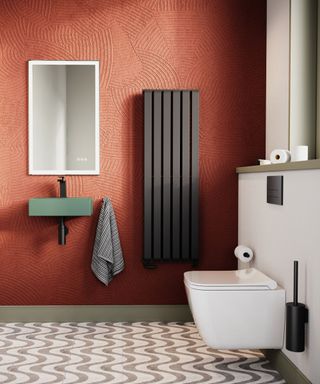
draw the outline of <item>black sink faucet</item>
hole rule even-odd
[[[66,237],[68,233],[69,232],[67,227],[65,224],[65,217],[61,216],[60,218],[59,216],[58,233],[58,242],[61,246],[66,244]],[[64,176],[61,177],[57,179],[60,185],[60,198],[66,198],[67,196],[66,185],[66,181]]]
[[[66,185],[66,181],[64,176],[63,176],[59,178],[58,177],[58,181],[60,185],[60,198],[66,198],[67,196]]]

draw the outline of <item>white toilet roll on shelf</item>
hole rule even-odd
[[[243,245],[239,245],[235,248],[234,253],[235,255],[239,260],[240,261],[244,263],[249,263],[253,258],[253,253],[252,249]]]
[[[308,146],[306,145],[298,145],[293,148],[291,152],[292,153],[291,160],[294,161],[304,161],[308,160]]]
[[[288,150],[280,149],[276,149],[272,151],[270,155],[270,159],[272,164],[282,163],[286,163],[290,161],[291,157],[290,153]]]
[[[259,165],[267,165],[271,164],[271,160],[265,159],[258,159],[259,163]]]

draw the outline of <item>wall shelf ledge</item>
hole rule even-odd
[[[309,170],[320,169],[320,159],[313,159],[315,160],[299,161],[286,163],[276,164],[264,165],[244,166],[236,168],[236,173],[240,174],[241,173],[247,173],[270,172],[282,171],[301,170]]]

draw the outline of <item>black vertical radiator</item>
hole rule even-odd
[[[144,90],[144,97],[144,246],[143,263],[146,268],[154,268],[158,262],[172,262],[185,261],[196,265],[199,255],[199,246],[198,242],[199,226],[199,172],[198,167],[199,149],[199,92],[194,90]]]

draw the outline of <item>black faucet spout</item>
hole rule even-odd
[[[58,177],[58,181],[60,185],[60,198],[65,198],[67,197],[66,182],[65,177],[63,176],[59,178]]]
[[[68,229],[66,225],[65,224],[65,217],[59,217],[58,230],[58,241],[59,245],[65,245],[66,243],[66,237],[68,233]],[[65,177],[63,176],[58,178],[59,185],[60,189],[60,198],[66,198],[67,196],[66,183]]]

